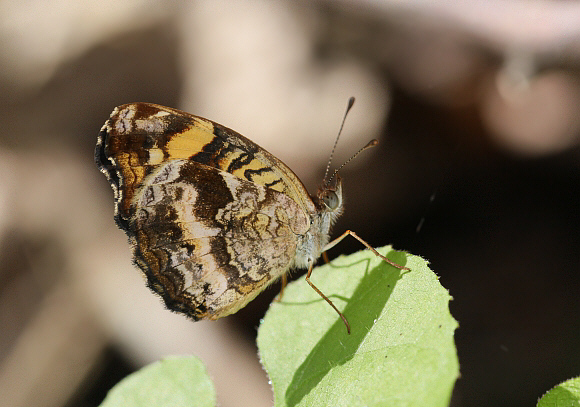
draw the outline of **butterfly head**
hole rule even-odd
[[[318,206],[322,212],[330,215],[331,220],[331,224],[342,214],[343,210],[342,182],[341,178],[337,173],[333,180],[332,184],[323,184],[319,189],[316,197],[317,199]]]

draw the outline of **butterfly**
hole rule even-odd
[[[380,254],[352,231],[347,231],[330,243],[329,238],[331,227],[343,211],[342,182],[337,170],[312,196],[289,167],[259,146],[233,130],[207,119],[172,108],[146,103],[133,103],[116,107],[99,132],[95,155],[96,164],[109,182],[114,192],[116,224],[127,234],[132,247],[134,262],[146,275],[149,288],[161,296],[169,309],[197,320],[206,319],[214,320],[236,312],[253,299],[270,284],[281,277],[285,284],[287,271],[297,268],[308,268],[306,280],[314,290],[332,306],[342,319],[350,333],[348,321],[332,302],[310,280],[313,266],[321,254],[350,234],[383,260],[400,269],[405,269]],[[374,139],[358,153],[378,143]],[[351,97],[347,110],[347,114],[355,101]]]

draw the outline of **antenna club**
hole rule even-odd
[[[347,112],[352,108],[355,102],[355,97],[353,96],[351,96],[348,101],[347,108]]]
[[[374,139],[370,141],[364,148],[364,149],[377,146],[379,143],[380,142],[376,139]]]

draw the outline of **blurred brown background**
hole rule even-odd
[[[221,407],[272,405],[267,379],[259,365],[254,342],[257,324],[278,288],[274,286],[238,314],[219,321],[193,323],[164,309],[130,261],[130,252],[124,233],[114,227],[112,191],[92,161],[97,132],[115,105],[139,100],[167,105],[213,119],[253,139],[292,167],[312,192],[320,181],[349,95],[357,96],[334,161],[335,167],[372,138],[380,138],[381,146],[363,154],[343,170],[347,211],[335,229],[337,234],[350,227],[375,246],[387,244],[426,257],[454,298],[450,309],[460,324],[456,337],[462,373],[454,391],[453,406],[530,406],[553,385],[580,373],[580,151],[580,2],[517,1],[426,2],[414,1],[214,1],[180,2],[147,0],[83,2],[49,0],[41,2],[0,2],[0,404],[7,407],[96,406],[115,382],[144,364],[170,354],[193,354],[202,358],[215,382]],[[362,249],[355,241],[343,241],[330,256]]]

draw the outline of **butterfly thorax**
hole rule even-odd
[[[295,263],[295,267],[300,268],[308,268],[311,263],[315,263],[322,253],[329,240],[330,232],[331,228],[343,211],[342,188],[341,178],[337,176],[336,182],[334,186],[324,185],[320,187],[317,194],[311,197],[316,209],[310,216],[311,223],[309,231],[299,238],[296,251]]]

